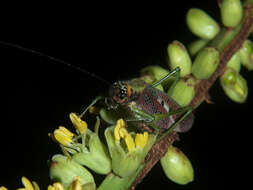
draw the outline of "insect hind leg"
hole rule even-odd
[[[184,114],[174,123],[172,125],[166,132],[162,134],[161,138],[162,138],[170,133],[174,130],[179,132],[183,132],[179,130],[176,130],[176,129],[180,124],[185,125],[190,125],[190,126],[186,126],[190,128],[192,124],[193,122],[193,118],[189,120],[191,122],[187,123],[184,123],[184,121],[191,113],[192,115],[193,107],[189,106],[187,106],[180,109],[182,110],[186,110]],[[175,113],[173,114],[178,114],[179,112]]]

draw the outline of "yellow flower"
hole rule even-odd
[[[155,135],[150,135],[146,132],[141,134],[132,132],[130,133],[127,131],[125,123],[123,119],[119,119],[115,126],[109,127],[105,130],[105,135],[112,161],[112,169],[114,173],[121,177],[126,177],[132,175],[137,170],[140,165],[155,141]]]
[[[1,185],[0,190],[8,190],[6,187],[2,186]]]
[[[84,133],[87,129],[87,123],[85,121],[81,120],[81,118],[74,113],[71,113],[70,116],[71,121],[76,129],[78,130],[80,134]]]
[[[54,131],[53,136],[59,143],[65,146],[69,145],[72,141],[72,139],[74,135],[74,134],[64,127],[62,126],[59,127],[59,128]]]

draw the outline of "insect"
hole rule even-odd
[[[103,100],[104,104],[110,112],[125,113],[119,116],[122,117],[126,120],[128,124],[134,124],[139,129],[149,130],[151,128],[157,131],[159,135],[161,130],[168,132],[174,130],[178,132],[186,132],[191,128],[193,121],[192,107],[181,107],[171,98],[165,93],[155,88],[155,87],[175,74],[176,78],[170,88],[173,88],[179,78],[180,69],[176,68],[169,73],[168,75],[151,85],[138,78],[126,81],[119,81],[110,85],[107,97],[98,96],[80,115],[80,118],[84,116],[88,109],[99,101]],[[63,64],[74,69],[82,72],[94,77],[104,83],[108,83],[107,81],[100,77],[85,70],[58,59],[36,51],[13,44],[4,42],[0,42],[5,45],[10,46],[42,56]]]
[[[86,109],[79,117],[83,117],[88,109],[95,104],[98,100],[104,99],[106,105],[108,109],[118,113],[124,113],[124,119],[129,123],[134,123],[138,128],[149,129],[150,126],[157,131],[159,135],[161,130],[168,132],[174,130],[178,132],[184,132],[188,131],[191,127],[193,123],[193,118],[192,110],[193,108],[189,106],[185,107],[181,107],[171,98],[165,93],[155,88],[158,85],[173,75],[176,75],[176,79],[171,86],[173,89],[179,77],[180,68],[175,68],[177,69],[172,70],[168,75],[151,85],[147,84],[142,80],[138,78],[126,81],[119,81],[112,84],[109,89],[108,97],[97,97]]]

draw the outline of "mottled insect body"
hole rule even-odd
[[[153,87],[146,83],[142,80],[138,79],[134,79],[129,81],[122,81],[116,82],[110,87],[109,92],[109,100],[111,108],[116,109],[120,106],[123,106],[127,110],[129,108],[134,115],[136,121],[145,122],[148,126],[152,119],[152,116],[157,115],[165,115],[165,117],[160,119],[153,119],[152,124],[160,129],[168,129],[182,116],[184,112],[173,114],[173,113],[180,109],[181,109],[179,105],[165,93]],[[183,123],[187,122],[187,125],[179,125],[174,129],[179,132],[184,132],[188,131],[191,127],[193,123],[193,114],[190,113],[184,120],[182,120]]]

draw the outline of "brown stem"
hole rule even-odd
[[[192,106],[195,107],[199,105],[208,96],[208,92],[211,87],[218,77],[223,73],[227,63],[231,57],[237,50],[241,48],[242,44],[253,31],[253,6],[249,5],[245,7],[243,23],[240,31],[234,38],[234,39],[229,42],[222,51],[220,55],[220,62],[218,68],[210,78],[205,80],[201,80],[197,85],[195,89],[195,96],[191,103]],[[145,165],[144,167],[137,176],[131,185],[129,190],[134,190],[137,184],[141,182],[142,180],[152,168],[166,153],[168,148],[174,141],[178,139],[178,135],[176,133],[172,133],[159,140],[151,149],[144,161]]]

